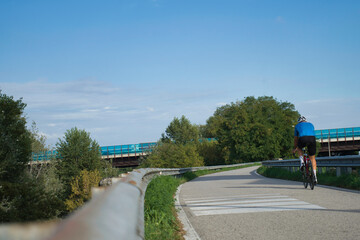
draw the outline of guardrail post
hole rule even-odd
[[[341,167],[336,167],[336,175],[337,177],[341,176]]]

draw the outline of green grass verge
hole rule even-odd
[[[329,172],[317,175],[318,180],[319,184],[340,187],[349,189],[360,190],[360,178],[359,173],[360,172],[356,171],[351,174],[345,174],[338,177],[337,178],[335,170]],[[300,171],[295,172],[291,172],[285,169],[279,168],[262,166],[256,171],[260,174],[266,177],[283,179],[287,180],[302,181],[302,176]]]
[[[183,232],[181,224],[177,218],[177,216],[174,204],[175,201],[174,196],[179,185],[200,176],[217,172],[233,170],[253,166],[258,166],[261,164],[248,164],[243,166],[219,169],[217,170],[202,170],[194,172],[188,172],[178,179],[172,176],[159,176],[153,179],[149,184],[146,191],[144,207],[145,229],[145,239],[149,240],[170,239],[172,240],[183,239]]]

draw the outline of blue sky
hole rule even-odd
[[[298,111],[314,123],[316,129],[351,127],[360,127],[360,1],[355,0],[341,1],[326,0],[320,1],[271,1],[239,0],[235,1],[167,0],[135,0],[19,1],[1,0],[0,5],[0,88],[5,94],[20,98],[27,104],[26,112],[29,123],[35,121],[39,129],[48,138],[48,144],[54,145],[66,130],[76,126],[89,132],[102,146],[157,141],[173,118],[185,115],[192,123],[204,124],[219,106],[240,100],[248,96],[274,96],[277,100],[292,102]]]

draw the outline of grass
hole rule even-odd
[[[152,239],[156,240],[161,239],[181,239],[181,227],[179,223],[176,218],[175,212],[174,201],[174,195],[178,186],[180,185],[182,179],[178,179],[171,176],[160,176],[153,179],[149,184],[146,191],[145,198],[144,212],[145,218],[145,239],[149,240]]]
[[[179,240],[183,239],[183,232],[181,223],[177,218],[176,210],[174,204],[175,201],[174,196],[179,185],[191,180],[200,176],[217,172],[228,171],[253,166],[257,166],[261,165],[257,163],[255,164],[249,164],[237,167],[225,168],[214,170],[201,170],[194,172],[188,172],[178,179],[172,176],[159,176],[153,179],[149,184],[146,191],[144,207],[145,227],[145,239],[149,240],[170,239]]]
[[[355,171],[350,174],[344,174],[338,177],[337,178],[335,169],[326,173],[316,175],[318,179],[319,184],[325,185],[332,186],[340,187],[349,189],[360,190],[360,178],[359,171]],[[300,171],[295,172],[291,172],[285,169],[280,168],[270,167],[261,166],[257,172],[262,175],[266,177],[283,179],[287,180],[302,181],[302,176]]]

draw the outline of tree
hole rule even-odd
[[[184,116],[183,115],[180,119],[175,117],[171,123],[170,123],[165,132],[165,134],[162,134],[162,142],[167,141],[169,140],[174,142],[177,144],[185,144],[191,142],[197,142],[199,139],[200,134],[199,129],[196,125],[192,125],[190,121]]]
[[[229,163],[257,161],[289,156],[292,148],[293,138],[293,127],[299,114],[295,109],[293,104],[286,102],[279,102],[272,97],[265,96],[257,98],[254,97],[246,97],[243,101],[230,104],[217,109],[214,115],[207,120],[207,130],[216,137],[223,150],[229,152],[226,161]]]
[[[46,136],[40,133],[38,128],[37,127],[35,122],[33,120],[31,127],[30,131],[29,129],[31,136],[31,146],[32,152],[36,153],[41,152],[45,152],[50,150],[50,147],[46,145]]]
[[[48,179],[42,178],[36,179],[25,170],[29,161],[31,160],[31,155],[32,135],[26,127],[26,120],[23,115],[26,104],[20,99],[16,101],[12,98],[0,92],[0,222],[20,221],[28,221],[44,219],[49,219],[58,216],[63,202],[58,197],[58,192],[61,192],[61,188],[55,189]]]
[[[197,146],[193,143],[188,143],[183,145],[181,144],[177,144],[170,142],[164,143],[160,141],[154,149],[150,156],[147,157],[142,164],[143,167],[162,168],[173,168],[196,167],[204,165],[203,159],[199,154],[197,150]]]
[[[23,174],[25,168],[31,157],[31,145],[30,134],[26,128],[26,120],[23,115],[26,104],[22,102],[22,98],[15,101],[12,96],[9,96],[2,94],[0,89],[0,181],[16,182],[21,174]]]
[[[196,125],[192,125],[190,121],[183,115],[180,119],[175,117],[166,129],[161,139],[150,155],[143,161],[142,166],[147,167],[155,167],[174,168],[204,166],[203,158],[199,154],[197,148],[199,141],[200,134],[199,129]]]
[[[225,164],[224,152],[222,150],[217,140],[210,141],[204,140],[205,141],[201,141],[201,143],[197,145],[198,152],[200,156],[204,159],[204,164],[207,166],[221,165]]]
[[[46,154],[50,149],[50,147],[46,146],[46,139],[45,135],[41,134],[38,129],[35,122],[33,120],[31,127],[31,129],[29,129],[31,141],[31,148],[33,153],[42,154]],[[40,164],[35,162],[31,159],[29,167],[30,174],[31,174],[36,178],[37,178],[41,175],[43,171],[47,171],[46,166],[47,168],[47,164]]]
[[[100,148],[97,142],[91,139],[89,134],[84,130],[80,130],[75,127],[69,130],[67,130],[63,139],[59,139],[59,141],[56,145],[59,156],[58,159],[58,174],[60,178],[66,187],[66,197],[70,194],[71,190],[70,185],[71,180],[75,177],[79,175],[82,170],[94,171],[100,169],[102,165],[101,162],[101,157]]]

